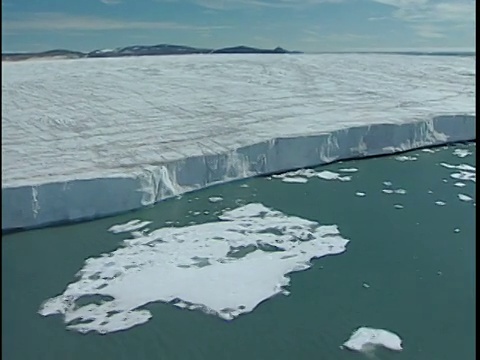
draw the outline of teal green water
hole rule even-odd
[[[154,207],[116,217],[81,224],[24,232],[2,236],[2,356],[10,360],[179,359],[363,359],[366,355],[340,349],[341,345],[359,325],[390,330],[402,336],[404,349],[399,354],[380,349],[375,355],[376,359],[434,360],[475,359],[475,203],[458,200],[459,192],[475,198],[475,183],[468,180],[462,189],[453,185],[457,181],[449,176],[454,170],[441,167],[439,163],[475,165],[475,144],[443,148],[434,153],[415,151],[409,154],[419,156],[417,161],[397,161],[394,156],[333,164],[320,169],[335,171],[343,167],[359,168],[349,182],[312,179],[306,184],[289,184],[276,179],[256,178],[215,187],[163,202]],[[262,303],[252,312],[229,322],[201,312],[184,310],[162,303],[148,304],[153,317],[148,323],[124,331],[105,335],[91,333],[84,335],[67,330],[60,316],[41,317],[37,312],[42,302],[62,292],[86,259],[116,249],[125,235],[108,233],[109,226],[135,219],[155,220],[151,228],[163,227],[166,221],[173,221],[178,226],[215,220],[215,212],[249,202],[259,202],[282,212],[327,224],[337,224],[342,235],[351,240],[344,253],[315,260],[311,269],[291,274],[290,296],[278,295]],[[383,181],[391,181],[393,185],[407,190],[406,195],[382,193]],[[455,148],[468,149],[474,153],[462,159],[452,154]],[[209,203],[210,196],[223,196],[223,202]],[[436,200],[445,201],[445,206],[435,205]],[[359,191],[366,193],[365,197],[354,196]],[[395,203],[403,205],[402,209],[394,208]]]

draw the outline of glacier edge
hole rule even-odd
[[[64,182],[55,182],[38,185],[2,187],[2,232],[15,230],[36,228],[65,223],[90,220],[135,210],[181,194],[214,185],[247,178],[326,164],[336,161],[396,153],[423,147],[436,146],[451,143],[476,140],[476,115],[443,115],[420,121],[416,120],[408,123],[396,124],[370,124],[337,130],[316,135],[308,134],[302,136],[277,138],[241,147],[233,151],[190,157],[157,165],[145,165],[143,171],[125,174],[125,176],[105,177],[94,179],[74,179]]]

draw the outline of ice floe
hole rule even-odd
[[[452,154],[458,157],[463,158],[473,153],[466,149],[455,149]]]
[[[330,171],[326,170],[324,171],[318,172],[316,176],[322,179],[327,180],[334,180],[345,181],[349,181],[351,180],[351,176],[340,176],[340,174]]]
[[[159,301],[172,304],[178,307],[201,311],[230,320],[244,313],[251,312],[258,304],[279,293],[289,294],[286,288],[291,280],[286,274],[309,269],[311,259],[344,252],[348,241],[340,235],[336,225],[321,225],[316,222],[284,214],[256,202],[222,213],[217,221],[184,227],[168,227],[157,229],[142,237],[123,240],[123,246],[112,252],[86,260],[75,281],[68,285],[63,293],[44,302],[38,311],[42,316],[61,314],[68,328],[84,333],[91,331],[106,333],[127,329],[146,322],[152,317],[150,311],[143,308],[146,304]]]
[[[308,179],[307,178],[299,177],[286,177],[282,179],[282,182],[291,183],[307,183],[308,181]]]
[[[292,171],[281,174],[272,175],[272,178],[280,179],[284,182],[293,183],[304,183],[308,182],[308,179],[315,177],[325,180],[329,180],[350,181],[352,176],[342,176],[338,173],[327,170],[322,171],[318,172],[312,169],[299,169],[301,170]],[[349,168],[344,172],[354,172],[353,168]]]
[[[382,189],[382,192],[388,194],[399,194],[403,195],[407,193],[408,192],[404,189],[398,188],[400,189]]]
[[[458,194],[458,198],[462,201],[467,201],[465,202],[473,201],[473,198],[467,195],[463,194]]]
[[[404,162],[405,161],[416,161],[418,158],[414,156],[407,156],[403,155],[401,156],[397,156],[394,158],[398,161]]]
[[[136,219],[128,222],[124,224],[120,224],[112,226],[108,229],[110,232],[117,233],[130,232],[134,231],[139,230],[151,224],[151,221],[143,221]]]
[[[347,341],[342,345],[346,348],[354,351],[365,352],[370,352],[379,346],[396,351],[403,351],[401,338],[396,334],[387,330],[364,327],[360,327],[352,334],[348,341]]]
[[[209,202],[214,203],[219,202],[223,200],[223,198],[218,196],[214,196],[216,197],[209,197]]]

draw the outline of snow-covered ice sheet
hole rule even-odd
[[[349,340],[344,343],[343,346],[351,350],[363,352],[370,352],[376,347],[381,346],[391,350],[400,351],[402,350],[402,339],[396,334],[387,330],[370,328],[366,327],[361,327],[352,334]]]
[[[252,203],[223,213],[216,222],[177,228],[169,227],[155,230],[142,237],[124,240],[124,246],[108,254],[86,260],[83,268],[79,272],[77,281],[69,284],[62,294],[46,301],[40,308],[40,315],[62,314],[68,328],[83,332],[95,331],[105,333],[123,330],[147,322],[151,317],[151,312],[141,308],[146,304],[157,301],[167,302],[182,308],[195,309],[230,320],[244,313],[251,312],[259,303],[279,293],[289,294],[286,288],[290,280],[287,274],[308,269],[311,259],[344,252],[349,241],[342,237],[336,225],[324,225],[267,208],[260,203]],[[103,298],[103,302],[93,302],[94,296]]]
[[[2,63],[2,229],[25,228],[110,215],[139,208],[176,195],[215,184],[262,174],[278,173],[344,159],[397,152],[425,146],[475,139],[475,59],[467,57],[337,54],[318,55],[213,55],[38,61],[34,62]]]

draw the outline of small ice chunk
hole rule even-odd
[[[404,206],[400,204],[396,204],[393,206],[397,209],[403,209],[404,207]]]
[[[376,347],[381,346],[391,350],[398,351],[403,350],[401,338],[396,334],[386,330],[369,328],[365,327],[360,327],[351,335],[350,339],[343,344],[343,346],[353,351],[368,352]]]
[[[299,177],[286,177],[282,179],[282,182],[289,183],[307,183],[308,181],[308,179],[307,178]]]
[[[338,170],[341,172],[352,173],[354,173],[358,171],[358,169],[356,168],[342,168]]]
[[[474,199],[469,196],[465,194],[458,194],[458,198],[462,201],[467,201],[465,202],[471,201]]]
[[[435,204],[441,206],[447,205],[446,204],[446,203],[442,201],[438,200],[440,201],[436,201]]]
[[[435,153],[435,151],[429,148],[426,148],[421,150],[422,152],[431,153]]]
[[[369,287],[370,289],[370,285],[366,283],[363,283],[362,285],[363,287],[368,289]]]
[[[213,203],[219,202],[223,200],[223,198],[219,196],[215,196],[213,197],[209,197],[208,201],[209,200],[212,204]]]
[[[458,180],[469,181],[476,182],[476,173],[469,172],[465,171],[461,171],[458,173],[454,173],[450,174],[450,178],[451,177]]]
[[[363,197],[367,195],[363,192],[356,192],[355,195],[361,197]]]
[[[408,156],[402,155],[404,156],[398,156],[394,158],[398,161],[404,162],[405,161],[416,161],[417,159],[417,157],[413,156]]]
[[[455,149],[452,154],[458,157],[463,158],[471,154],[472,154],[469,150],[465,149]]]
[[[460,229],[459,228],[455,228],[454,231],[455,233],[459,233],[460,231]]]
[[[476,172],[476,167],[466,164],[454,165],[446,163],[440,163],[441,166],[450,169],[456,169],[464,171],[467,171]]]
[[[147,226],[153,222],[149,221],[143,221],[136,219],[123,224],[114,225],[109,228],[108,231],[115,233],[131,232],[140,230],[141,229]]]
[[[247,184],[243,184],[239,186],[242,188],[247,188],[250,186]]]
[[[382,183],[386,186],[392,186],[392,182],[388,181],[385,181]]]
[[[316,174],[317,177],[326,180],[334,180],[345,181],[349,181],[351,180],[351,176],[340,176],[340,174],[326,170],[324,171],[322,171]]]
[[[402,189],[383,189],[382,192],[388,194],[394,194],[392,193],[398,194],[402,194],[402,195],[407,193],[406,190]]]
[[[466,186],[466,184],[461,182],[457,182],[453,185],[457,187],[462,187]]]

